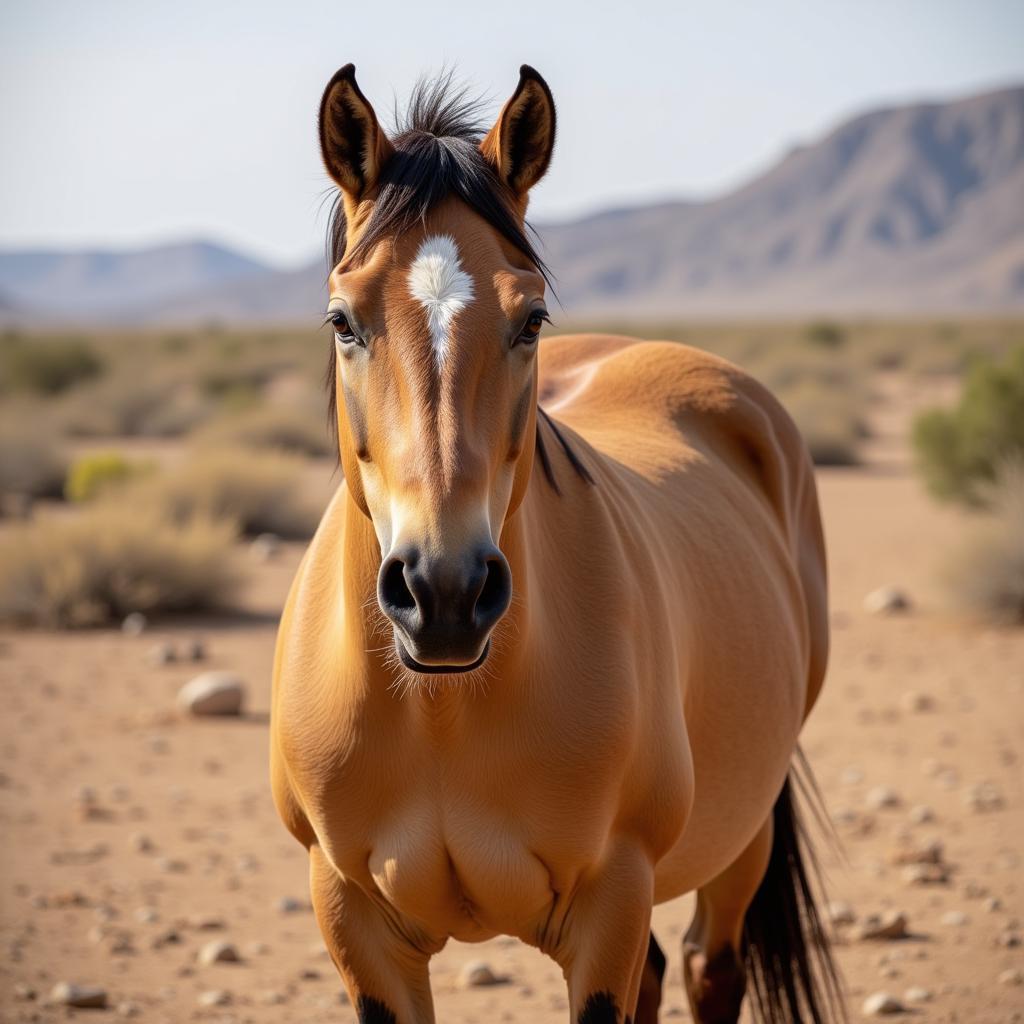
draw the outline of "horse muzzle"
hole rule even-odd
[[[505,556],[492,543],[455,558],[428,558],[416,546],[406,546],[391,553],[383,562],[378,578],[377,594],[379,605],[394,627],[396,650],[403,664],[412,671],[431,673],[453,673],[470,671],[480,666],[488,656],[490,633],[509,607],[512,591],[511,573]]]

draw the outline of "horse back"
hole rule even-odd
[[[755,379],[730,362],[685,344],[656,341],[649,342],[607,335],[573,335],[550,339],[542,344],[539,389],[541,404],[632,478],[651,483],[658,494],[683,507],[735,505],[736,483],[749,498],[748,508],[737,513],[738,528],[756,530],[765,517],[778,533],[798,580],[809,643],[806,714],[819,696],[829,652],[826,555],[812,461],[797,427],[779,401]]]

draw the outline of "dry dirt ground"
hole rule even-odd
[[[0,635],[0,820],[4,834],[0,859],[0,1018],[7,1022],[131,1016],[144,1021],[306,1022],[354,1020],[307,905],[305,853],[279,826],[267,788],[267,718],[275,618],[301,550],[289,545],[275,562],[254,564],[248,614],[229,620],[179,622],[132,637],[113,630],[66,635],[36,633]],[[935,579],[943,551],[957,539],[963,518],[930,502],[885,436],[869,469],[821,471],[820,484],[831,554],[834,648],[828,684],[805,732],[805,746],[842,839],[845,857],[821,846],[832,900],[846,903],[858,919],[894,908],[907,914],[909,936],[897,942],[857,939],[857,924],[838,926],[837,954],[854,1020],[867,996],[885,990],[906,1003],[908,1021],[993,1023],[1024,1020],[1024,631],[1001,632],[966,623],[943,608]],[[498,939],[477,948],[452,943],[432,966],[439,1022],[563,1022],[568,1018],[563,986],[556,966],[515,941]],[[236,720],[185,720],[174,711],[177,688],[204,667],[231,668],[249,681],[249,713]],[[655,928],[670,958],[664,1020],[689,1019],[680,982],[680,938],[692,911],[688,898],[656,909]],[[46,1004],[51,987],[63,980],[104,986],[111,1009],[73,1011]],[[914,602],[906,614],[874,617],[862,609],[863,595],[885,582],[903,586]],[[161,640],[181,644],[199,636],[208,650],[205,664],[149,665],[146,653]],[[481,959],[507,981],[491,988],[459,988],[460,966]],[[199,966],[196,952],[214,939],[234,943],[241,962]],[[896,863],[935,840],[942,842],[941,866]],[[905,992],[924,989],[927,1001],[907,1001]]]

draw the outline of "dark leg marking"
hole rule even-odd
[[[618,1006],[614,996],[609,992],[590,993],[577,1019],[577,1024],[619,1024],[620,1019]],[[631,1018],[627,1017],[624,1024],[631,1024]]]
[[[687,965],[687,987],[699,1024],[734,1024],[738,1021],[745,990],[745,971],[732,947],[727,945],[715,955],[699,966],[697,971],[692,971],[691,962],[704,956],[696,947],[689,947],[684,954]]]
[[[396,1015],[381,1001],[372,997],[360,996],[357,1002],[356,1011],[359,1024],[397,1024]]]
[[[665,956],[652,931],[650,936],[646,962],[643,971],[636,1013],[636,1024],[658,1024],[658,1014],[661,1002],[663,982],[667,964]]]

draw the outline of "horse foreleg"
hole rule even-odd
[[[750,844],[728,868],[697,892],[696,913],[684,938],[683,951],[684,981],[693,1017],[697,1024],[734,1024],[738,1021],[746,984],[742,955],[742,939],[745,915],[766,871],[772,847],[772,819],[769,818]]]
[[[642,973],[638,1003],[633,1024],[658,1024],[658,1014],[661,1002],[664,977],[667,964],[665,956],[652,931],[650,935],[646,960]]]
[[[391,917],[356,884],[339,876],[317,844],[310,847],[311,894],[314,909],[326,945],[355,1008],[359,1024],[435,1024],[429,977],[429,955],[404,934],[401,923]]]
[[[573,1024],[633,1024],[645,964],[647,960],[653,895],[653,865],[639,844],[619,840],[601,866],[581,881],[574,892],[561,927],[561,942],[551,952],[562,967],[568,984]]]

